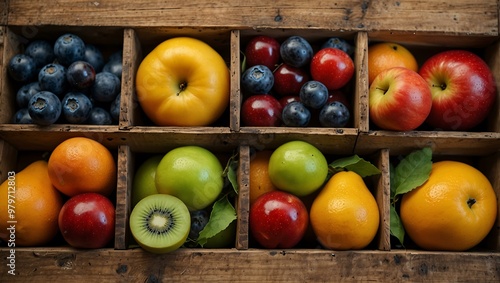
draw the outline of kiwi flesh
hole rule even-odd
[[[187,207],[181,200],[174,196],[165,194],[154,194],[144,198],[136,204],[131,213],[130,218],[130,228],[133,237],[140,246],[145,250],[153,253],[160,254],[171,252],[181,247],[186,240],[189,233],[191,224],[190,213]]]

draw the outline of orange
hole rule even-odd
[[[256,152],[250,162],[249,178],[250,178],[249,184],[250,186],[250,205],[253,204],[258,197],[267,192],[277,190],[276,186],[272,183],[268,173],[269,161],[271,154],[272,156],[273,151],[269,150],[263,150]]]
[[[9,247],[24,246],[38,246],[46,244],[54,238],[58,232],[58,216],[63,204],[62,194],[53,187],[48,175],[48,169],[47,162],[40,160],[32,163],[18,173],[8,172],[8,178],[0,186],[0,238],[6,242]]]
[[[83,193],[90,192],[99,193],[105,196],[110,196],[116,185],[117,171],[114,159],[110,151],[100,143],[91,139],[83,137],[76,137],[65,140],[56,147],[51,154],[48,163],[48,170],[49,176],[54,186],[65,195],[72,196]]]
[[[369,46],[368,51],[368,67],[369,83],[370,85],[378,74],[384,70],[394,67],[403,67],[407,68],[416,72],[418,71],[418,64],[414,56],[408,49],[401,45],[396,43],[385,42],[374,44]]]
[[[313,230],[322,246],[329,249],[339,250],[362,249],[369,245],[374,238],[378,230],[380,218],[378,207],[375,199],[365,184],[361,176],[354,172],[350,171],[343,171],[333,175],[315,199],[310,210],[310,220]]]
[[[480,171],[465,163],[454,161],[441,161],[433,164],[429,178],[423,185],[403,195],[400,208],[400,217],[407,234],[419,247],[428,250],[438,250],[461,251],[467,250],[475,246],[482,241],[493,227],[497,213],[497,199],[491,183]]]

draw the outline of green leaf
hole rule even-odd
[[[400,244],[404,247],[403,243],[405,234],[405,231],[402,223],[394,205],[390,205],[390,233],[399,240]]]
[[[241,65],[241,72],[243,73],[246,69],[246,57],[244,53],[245,52],[241,52],[240,50],[241,58],[242,56]]]
[[[234,153],[229,159],[223,172],[223,177],[227,178],[232,186],[233,189],[236,194],[238,194],[238,186],[237,177],[238,159],[238,154]]]
[[[413,152],[404,158],[396,167],[394,171],[393,184],[394,182],[394,196],[406,193],[423,184],[429,177],[432,166],[432,150],[428,147]]]
[[[379,174],[381,173],[379,169],[375,166],[357,155],[352,156],[344,158],[337,159],[328,165],[336,171],[341,171],[345,170],[352,171],[358,174],[362,177],[364,177]]]
[[[200,231],[199,236],[197,242],[202,247],[207,241],[209,239],[225,229],[229,226],[229,224],[235,220],[237,216],[236,211],[232,204],[230,202],[227,196],[225,196],[214,203],[210,217],[208,222],[202,231]]]

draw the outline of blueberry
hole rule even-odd
[[[267,66],[261,65],[256,65],[249,68],[242,74],[241,81],[241,86],[243,91],[249,94],[268,94],[272,88],[274,84],[274,77],[272,72]]]
[[[65,66],[68,66],[75,61],[84,60],[85,56],[85,44],[83,40],[79,37],[77,35],[68,33],[60,36],[55,42],[54,47],[54,53],[59,63]]]
[[[123,58],[122,54],[123,54],[122,50],[117,50],[119,51],[116,51],[109,56],[108,60],[109,62],[113,61],[117,61],[122,62],[122,58]]]
[[[354,46],[344,39],[336,37],[332,37],[322,44],[321,49],[329,47],[336,48],[341,50],[348,54],[351,57],[354,53]]]
[[[314,109],[319,109],[323,107],[326,103],[329,97],[329,93],[327,87],[322,83],[318,81],[307,81],[301,88],[299,93],[300,101],[304,103],[305,106]]]
[[[85,61],[91,64],[94,69],[96,73],[101,72],[105,63],[103,55],[100,49],[94,45],[90,44],[86,44],[85,47],[84,61]]]
[[[102,69],[105,72],[109,72],[113,74],[119,78],[121,81],[122,75],[122,51],[120,50],[121,51],[117,51],[110,55],[108,60]]]
[[[65,118],[69,123],[78,124],[84,123],[90,116],[92,108],[92,103],[89,97],[82,93],[78,92],[70,92],[65,95],[62,101],[62,111]]]
[[[22,86],[17,92],[16,95],[16,102],[19,108],[26,108],[28,107],[28,103],[31,97],[38,92],[41,91],[40,87],[38,82],[32,82]]]
[[[299,101],[294,101],[289,103],[283,108],[282,115],[282,119],[285,126],[292,127],[306,127],[309,123],[311,117],[311,113],[307,107],[303,103]]]
[[[23,54],[15,54],[10,60],[8,64],[8,73],[14,80],[22,83],[26,83],[32,81],[36,76],[37,69],[36,64],[33,58],[27,55]]]
[[[85,123],[93,125],[110,125],[113,123],[112,120],[110,113],[104,109],[100,107],[93,107],[91,111],[89,119],[85,122]]]
[[[119,94],[118,94],[111,104],[110,107],[110,113],[113,120],[117,122],[118,120],[119,122],[120,108],[120,99],[121,95]]]
[[[66,68],[59,64],[55,63],[51,63],[44,66],[40,71],[38,75],[38,80],[41,90],[49,91],[59,96],[61,96],[66,92],[68,85],[66,77]]]
[[[99,102],[109,102],[113,101],[120,92],[121,88],[121,83],[119,78],[115,75],[109,72],[104,72],[104,71],[97,74],[93,85],[91,88],[92,98]]]
[[[347,107],[342,103],[337,101],[333,101],[325,105],[321,110],[319,116],[320,124],[324,127],[345,127],[349,121],[350,117],[350,113]]]
[[[284,62],[294,67],[299,68],[304,67],[309,64],[313,56],[313,50],[311,45],[307,40],[300,36],[291,36],[282,43],[280,47],[280,54]]]
[[[198,239],[200,231],[202,231],[208,222],[210,216],[207,210],[197,210],[195,211],[190,212],[191,220],[191,226],[190,231],[188,236],[190,240],[196,241]]]
[[[68,68],[66,72],[66,78],[69,86],[73,87],[77,89],[85,89],[91,87],[94,83],[95,78],[96,74],[91,64],[85,61],[76,61],[71,64]]]
[[[44,66],[48,64],[53,62],[55,58],[53,45],[46,40],[35,40],[30,42],[26,48],[24,53],[29,56],[33,58],[35,62],[37,70],[40,70]]]
[[[34,122],[29,114],[28,108],[20,108],[15,114],[12,119],[12,122],[16,124],[31,124]]]
[[[61,102],[58,97],[54,93],[47,91],[41,91],[36,94],[30,99],[28,108],[29,114],[35,124],[42,125],[50,125],[56,122],[59,118],[61,114]]]

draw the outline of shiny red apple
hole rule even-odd
[[[274,96],[267,94],[259,94],[248,97],[243,103],[241,109],[241,118],[243,126],[255,126],[262,127],[281,126],[281,117],[282,107],[280,103]]]
[[[342,88],[350,81],[354,74],[354,62],[348,54],[340,49],[328,47],[320,50],[314,55],[310,64],[310,71],[312,79],[322,82],[329,90],[334,90]]]
[[[285,63],[283,63],[273,72],[274,78],[273,92],[278,96],[292,96],[299,95],[300,90],[303,85],[310,79],[310,75],[305,69],[293,67]]]
[[[432,94],[432,108],[426,122],[433,127],[444,130],[457,130],[464,131],[472,129],[483,121],[491,110],[497,95],[497,87],[492,72],[486,63],[477,55],[469,51],[463,50],[448,50],[437,54],[427,59],[421,67],[419,73],[424,79],[430,87]]]
[[[275,38],[268,36],[262,35],[252,37],[246,46],[244,53],[245,52],[247,68],[256,65],[265,65],[272,71],[275,69],[279,62],[280,58],[280,44]]]
[[[417,73],[409,69],[401,67],[394,67],[383,71],[376,76],[369,89],[369,116],[371,121],[380,128],[385,130],[406,131],[414,130],[423,124],[430,112],[432,104],[432,97],[430,89],[424,79]]]
[[[303,237],[308,227],[309,221],[309,217],[307,209],[303,202],[299,198],[292,194],[282,191],[273,191],[264,194],[259,197],[250,208],[249,223],[252,236],[262,247],[270,249],[277,248],[292,248],[298,244]]]
[[[58,221],[60,232],[67,243],[73,247],[78,248],[104,248],[114,238],[115,224],[115,208],[112,202],[106,197],[100,194],[94,193],[84,193],[72,197],[64,204],[60,211]]]

